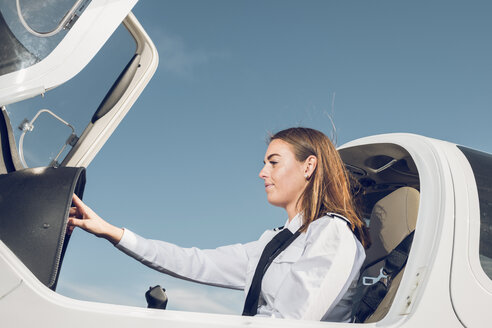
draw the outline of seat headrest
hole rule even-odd
[[[409,187],[402,187],[381,199],[375,205],[371,213],[369,230],[372,242],[371,246],[367,251],[365,263],[369,264],[376,260],[385,256],[390,252],[410,233],[415,229],[419,205],[420,194],[416,189]]]

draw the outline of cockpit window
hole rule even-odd
[[[62,40],[90,1],[86,0],[52,0],[48,1],[28,0],[13,0],[11,1],[1,1],[0,8],[0,75],[7,74],[33,65],[48,56]]]
[[[134,58],[137,47],[136,41],[124,26],[120,25],[96,56],[75,78],[60,86],[47,92],[43,95],[6,106],[14,132],[15,139],[24,165],[28,167],[47,166],[58,166],[63,160],[86,128],[90,125],[94,114],[110,89],[130,61]]]
[[[492,155],[464,147],[458,146],[458,147],[467,158],[473,170],[478,191],[480,212],[480,225],[479,252],[480,262],[484,271],[491,280],[492,278]]]

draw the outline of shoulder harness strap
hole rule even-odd
[[[363,277],[363,285],[369,286],[367,290],[363,295],[358,305],[354,311],[354,322],[363,323],[368,317],[374,313],[386,295],[393,279],[405,266],[407,261],[414,235],[414,231],[412,231],[401,243],[387,255],[383,266],[378,277]]]
[[[242,315],[245,316],[252,316],[256,315],[259,301],[259,297],[261,290],[261,285],[263,277],[268,268],[274,259],[284,250],[300,235],[302,227],[293,234],[289,229],[283,229],[276,235],[273,238],[265,247],[257,265],[245,302]]]

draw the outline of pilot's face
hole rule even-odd
[[[266,152],[264,161],[265,165],[259,174],[259,177],[264,180],[268,202],[273,205],[285,208],[289,214],[290,218],[290,213],[297,214],[296,204],[306,185],[307,181],[304,175],[305,167],[302,162],[297,161],[293,152],[291,145],[284,141],[279,139],[274,139],[270,143]]]

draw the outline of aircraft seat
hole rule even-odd
[[[371,247],[366,252],[366,259],[362,267],[356,299],[354,303],[357,304],[360,299],[365,293],[368,287],[362,284],[363,277],[378,277],[388,254],[394,249],[415,229],[418,212],[420,196],[419,192],[415,189],[410,187],[403,187],[396,190],[383,198],[376,203],[372,210],[370,218],[369,230],[372,243]],[[381,320],[387,313],[392,303],[403,274],[404,267],[393,279],[386,295],[373,314],[368,317],[364,322],[375,322]]]

